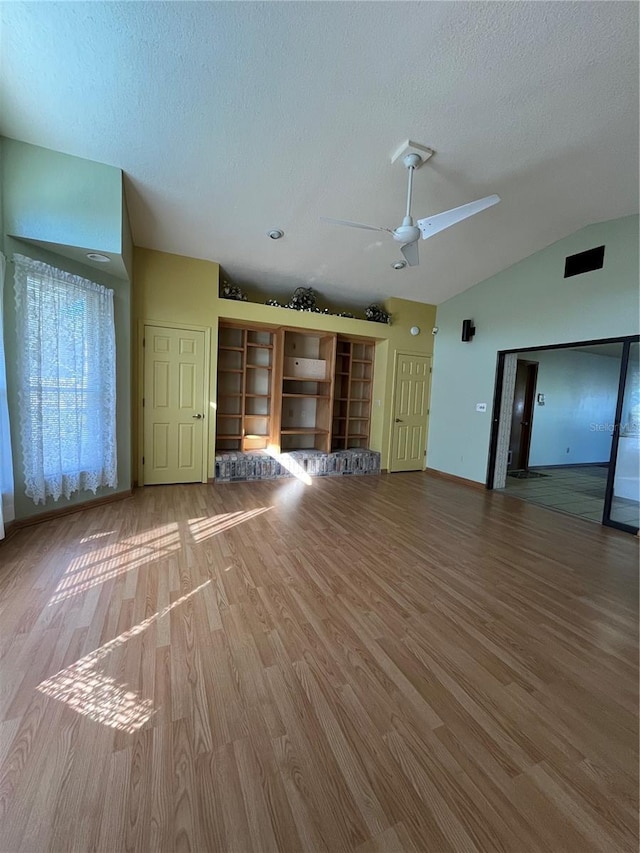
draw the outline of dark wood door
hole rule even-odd
[[[538,366],[537,362],[518,360],[515,387],[509,448],[510,452],[508,470],[525,470],[528,466],[529,454]]]

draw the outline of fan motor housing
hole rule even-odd
[[[402,225],[395,229],[393,233],[393,236],[395,240],[404,244],[414,242],[420,238],[420,230],[417,226],[411,225]]]

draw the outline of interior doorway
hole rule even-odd
[[[518,359],[517,363],[513,402],[509,448],[507,467],[510,472],[521,472],[526,473],[528,469],[531,439],[538,368],[538,362]]]
[[[640,369],[638,362],[638,337],[572,343],[499,353],[487,482],[487,488],[505,489],[509,494],[527,501],[636,533],[640,525]]]

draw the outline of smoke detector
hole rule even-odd
[[[284,231],[280,229],[272,229],[267,232],[267,235],[270,239],[275,240],[281,239],[284,235]]]

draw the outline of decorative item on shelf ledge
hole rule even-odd
[[[350,311],[334,312],[327,308],[320,308],[317,304],[317,295],[315,290],[310,287],[299,287],[295,289],[292,297],[289,302],[283,303],[274,298],[266,299],[265,305],[276,307],[281,307],[294,310],[339,317],[355,319],[355,315]],[[367,319],[376,319],[376,321],[390,323],[391,321],[390,315],[385,312],[378,306],[370,306],[367,312],[374,308],[380,313],[380,319],[367,315]]]
[[[368,321],[390,324],[391,322],[391,314],[387,312],[377,304],[371,304],[365,311],[365,316]]]
[[[298,287],[295,291],[288,307],[299,310],[313,311],[316,307],[317,297],[313,288]]]
[[[222,281],[221,297],[227,299],[231,299],[239,301],[247,301],[247,296],[244,294],[239,286],[231,284],[226,281]]]

